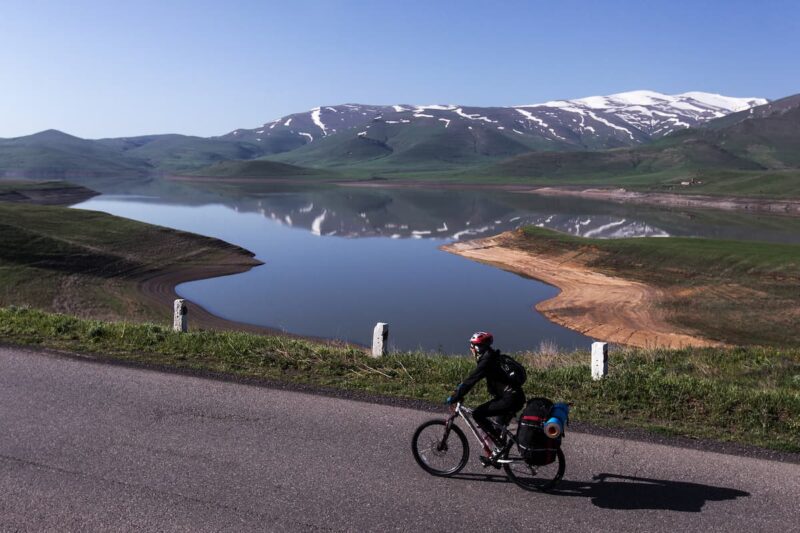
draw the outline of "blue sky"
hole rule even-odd
[[[14,137],[53,127],[86,138],[172,133],[212,136],[243,127],[254,127],[278,117],[317,106],[344,103],[457,103],[467,105],[514,105],[648,88],[671,94],[696,90],[739,96],[762,96],[772,99],[800,92],[800,2],[776,1],[511,1],[253,1],[67,1],[5,0],[0,15],[0,137]]]

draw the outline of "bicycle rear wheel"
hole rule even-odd
[[[467,439],[462,430],[454,424],[447,428],[445,421],[441,420],[431,420],[419,426],[412,437],[412,448],[414,457],[418,464],[430,474],[438,476],[449,476],[457,473],[467,464],[469,455],[469,448]]]
[[[548,491],[554,488],[563,477],[565,470],[565,457],[562,450],[558,448],[556,460],[548,465],[529,465],[521,460],[516,460],[510,463],[504,464],[504,469],[506,474],[509,479],[522,488],[527,490]]]

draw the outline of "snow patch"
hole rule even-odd
[[[599,117],[591,111],[587,111],[588,115],[595,120],[604,124],[614,129],[623,131],[628,134],[631,140],[634,140],[634,137],[631,131],[626,128],[616,125],[609,121],[603,118]]]
[[[415,107],[414,111],[417,113],[422,112],[426,110],[433,110],[450,111],[454,110],[458,106],[452,105],[420,105]]]
[[[299,132],[299,135],[302,135],[308,137],[309,141],[309,142],[313,142],[314,139],[312,135],[308,133],[303,132]]]
[[[326,125],[322,122],[320,117],[321,113],[321,109],[318,107],[311,110],[311,117],[313,122],[322,130],[323,136],[327,136]]]
[[[605,231],[614,227],[624,224],[626,221],[626,219],[622,219],[622,220],[614,222],[609,223],[588,231],[582,235],[587,238],[596,235],[601,234]]]
[[[458,115],[469,120],[479,120],[484,121],[490,123],[496,123],[499,121],[495,121],[488,118],[479,114],[469,114],[464,112],[462,108],[458,108],[453,111]]]
[[[675,96],[689,98],[703,104],[717,108],[721,108],[731,112],[741,111],[750,107],[761,105],[768,103],[767,99],[754,97],[746,98],[729,97],[717,94],[694,91],[680,94]]]
[[[550,126],[546,122],[535,116],[529,111],[519,108],[515,108],[517,112],[518,112],[524,116],[529,120],[534,122],[538,124],[544,128],[548,128]]]
[[[450,119],[439,118],[438,120],[444,122],[445,122],[445,127],[448,128],[451,121],[450,120]]]
[[[293,118],[289,118],[284,124],[284,126],[290,126],[291,122],[292,122]]]
[[[321,226],[325,219],[327,214],[327,210],[324,210],[323,213],[316,217],[312,223],[311,230],[312,234],[319,236],[321,235]]]

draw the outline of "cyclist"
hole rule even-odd
[[[448,405],[462,401],[464,397],[481,379],[486,378],[487,388],[492,399],[474,409],[473,418],[482,430],[491,436],[495,443],[499,443],[500,438],[494,426],[487,418],[497,416],[502,424],[507,424],[514,415],[518,411],[525,405],[525,396],[521,386],[514,384],[501,366],[503,358],[499,350],[492,349],[493,337],[489,332],[475,332],[469,340],[471,354],[475,357],[477,366],[463,382],[457,386],[455,392],[445,400]],[[492,451],[488,447],[484,446],[485,457],[491,457]]]

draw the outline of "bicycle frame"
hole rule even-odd
[[[504,417],[499,424],[495,419],[490,420],[501,432],[497,443],[487,435],[474,419],[474,411],[459,402],[450,406],[450,411],[444,420],[440,418],[426,421],[417,428],[412,438],[412,449],[415,461],[426,471],[434,476],[452,476],[458,473],[468,464],[470,447],[468,433],[470,432],[486,451],[478,457],[484,467],[503,468],[510,481],[527,490],[549,491],[562,479],[565,470],[566,460],[560,447],[541,449],[520,447],[517,437],[510,431]],[[532,456],[526,460],[529,451],[536,452],[540,451],[555,452],[555,456]],[[465,431],[462,424],[453,424],[460,416],[470,431]],[[515,447],[520,450],[518,454],[510,455],[511,450]],[[533,464],[533,462],[541,459],[543,464]],[[449,443],[453,445],[451,450]]]
[[[453,409],[446,422],[446,430],[448,432],[454,420],[458,417],[465,421],[471,432],[477,441],[483,446],[490,444],[492,449],[498,450],[497,445],[487,435],[488,443],[480,437],[479,428],[472,415],[473,410],[458,402]],[[523,461],[523,457],[510,457],[507,455],[510,450],[516,443],[516,439],[508,430],[507,425],[502,425],[491,422],[502,429],[502,434],[504,434],[507,440],[506,444],[496,454],[494,461],[499,464]]]

